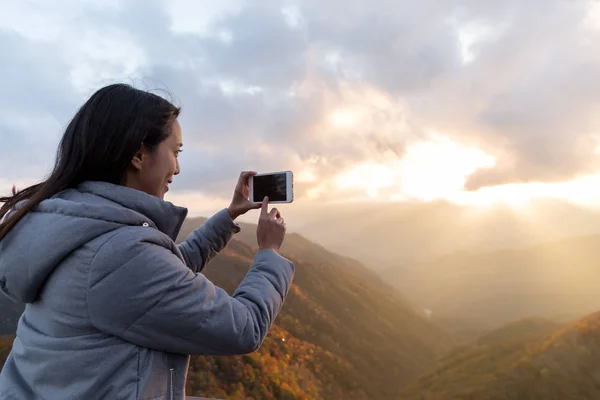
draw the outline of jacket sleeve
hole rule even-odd
[[[244,354],[256,351],[260,346],[281,309],[291,285],[294,273],[294,264],[272,250],[262,250],[257,253],[245,277],[232,296],[216,286],[201,273],[194,273],[172,252],[160,245],[141,240],[126,232],[117,234],[107,241],[96,254],[91,264],[88,285],[88,309],[92,324],[100,330],[140,346],[168,352],[185,354],[224,355]]]
[[[178,247],[182,254],[186,264],[192,271],[199,272],[222,250],[226,247],[234,234],[240,232],[240,227],[234,223],[227,210],[223,209],[217,213],[189,235]]]

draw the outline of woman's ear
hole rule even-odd
[[[134,169],[139,171],[142,169],[143,161],[144,156],[142,150],[138,150],[135,154],[131,161],[131,164]]]

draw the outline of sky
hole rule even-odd
[[[26,0],[0,0],[0,192],[8,192],[13,182],[21,187],[41,180],[50,170],[62,131],[82,103],[99,87],[121,81],[165,96],[180,106],[185,149],[180,157],[181,171],[166,199],[189,208],[192,216],[225,207],[240,171],[294,171],[296,204],[307,209],[316,204],[343,202],[386,202],[447,200],[459,204],[522,203],[534,198],[556,198],[589,205],[600,202],[600,4],[589,0],[517,0],[327,1],[223,0],[216,2],[186,0],[58,0],[53,2]]]

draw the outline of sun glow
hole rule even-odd
[[[447,199],[460,194],[467,176],[479,168],[490,167],[494,165],[494,158],[479,150],[459,145],[443,137],[435,137],[434,139],[415,143],[407,148],[404,157],[383,163],[374,162],[357,165],[339,176],[336,182],[338,188],[343,190],[354,189],[362,189],[370,198],[375,198],[381,193],[381,189],[386,189],[386,192],[393,192],[390,197],[396,199],[402,199],[411,198],[426,201],[438,199]]]
[[[477,149],[459,145],[443,137],[439,137],[433,140],[419,143],[409,146],[399,165],[401,182],[400,186],[403,193],[411,197],[427,201],[452,197],[460,193],[468,176],[480,168],[494,167],[495,161],[493,157]]]
[[[341,190],[346,189],[363,188],[366,194],[371,197],[376,197],[379,189],[393,186],[395,181],[396,175],[394,170],[384,165],[373,163],[359,165],[348,171],[340,175],[337,180],[337,185]]]
[[[356,165],[339,175],[335,181],[337,189],[343,191],[359,191],[372,200],[399,201],[410,199],[421,201],[446,200],[459,204],[485,206],[500,203],[516,206],[522,206],[535,199],[548,198],[563,200],[586,206],[593,206],[600,203],[600,174],[575,179],[567,182],[547,183],[516,183],[483,188],[475,191],[465,191],[464,184],[469,175],[481,168],[489,168],[495,165],[495,158],[478,149],[459,144],[439,135],[434,139],[415,143],[409,146],[402,158],[383,162],[369,162]]]
[[[597,208],[600,203],[600,174],[595,174],[574,179],[570,181],[551,183],[544,183],[538,182],[509,184],[485,188],[479,190],[474,192],[463,192],[458,196],[448,199],[457,203],[485,205],[500,202],[516,205],[524,205],[535,199],[556,199],[573,203],[584,206]]]
[[[333,112],[330,116],[330,121],[333,126],[340,129],[347,128],[354,126],[357,122],[358,118],[357,114],[351,110],[347,109],[341,109]]]

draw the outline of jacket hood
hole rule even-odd
[[[0,242],[0,291],[16,301],[29,303],[34,301],[46,280],[62,260],[78,248],[97,237],[125,225],[136,226],[150,226],[159,230],[175,240],[187,213],[187,209],[175,206],[171,203],[137,190],[104,182],[87,181],[73,189],[68,189],[42,202],[22,218],[18,223]]]

